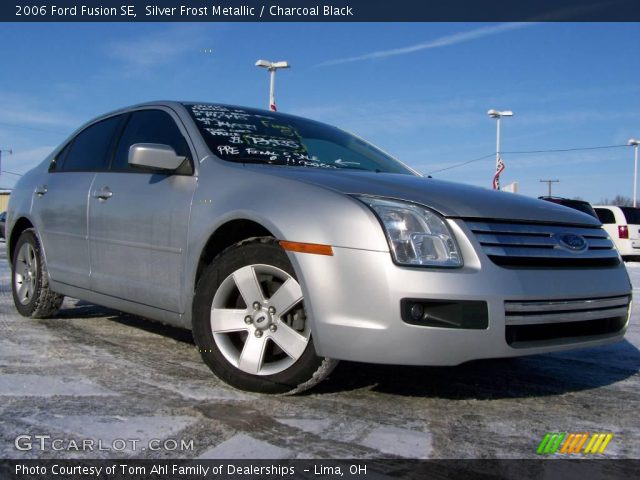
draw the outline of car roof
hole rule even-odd
[[[298,116],[254,107],[239,105],[235,105],[216,102],[196,101],[159,100],[139,103],[117,109],[106,113],[92,119],[88,123],[93,123],[98,120],[118,114],[126,113],[138,109],[148,107],[166,107],[174,109],[178,109],[185,108],[186,105],[207,105],[220,107],[241,109],[253,112],[283,117],[302,118]],[[306,118],[304,120],[314,121],[314,120]]]

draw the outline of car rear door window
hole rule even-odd
[[[611,210],[607,209],[599,208],[595,208],[595,210],[600,221],[604,224],[615,224],[616,222],[614,213]]]
[[[138,167],[132,168],[128,163],[129,148],[136,143],[151,143],[167,145],[172,147],[177,155],[186,157],[186,162],[190,164],[189,160],[191,156],[188,144],[172,117],[167,112],[160,110],[144,110],[135,112],[131,115],[118,144],[115,156],[111,166],[111,171],[146,171]]]
[[[105,170],[108,163],[108,159],[114,139],[123,116],[115,116],[91,125],[78,134],[69,146],[64,149],[62,154],[57,157],[62,164],[55,164],[55,171],[94,171]]]

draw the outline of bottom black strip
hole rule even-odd
[[[119,459],[107,460],[0,460],[0,478],[21,480],[34,479],[80,479],[136,480],[141,479],[161,480],[244,479],[365,479],[376,480],[390,478],[415,479],[556,479],[569,480],[635,478],[640,469],[640,460],[595,458],[574,459],[567,456],[555,456],[551,458],[516,460],[464,460],[460,459],[442,460],[380,460],[376,459],[330,460],[136,460]]]

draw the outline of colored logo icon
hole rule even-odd
[[[563,432],[549,432],[544,436],[537,449],[536,453],[540,455],[563,454],[603,454],[608,445],[613,437],[613,433],[593,433],[583,432],[579,433]]]

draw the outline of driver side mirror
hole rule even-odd
[[[129,150],[128,161],[129,165],[136,167],[143,167],[157,170],[174,171],[182,164],[186,157],[177,155],[174,149],[169,145],[150,143],[139,143],[131,145]]]

